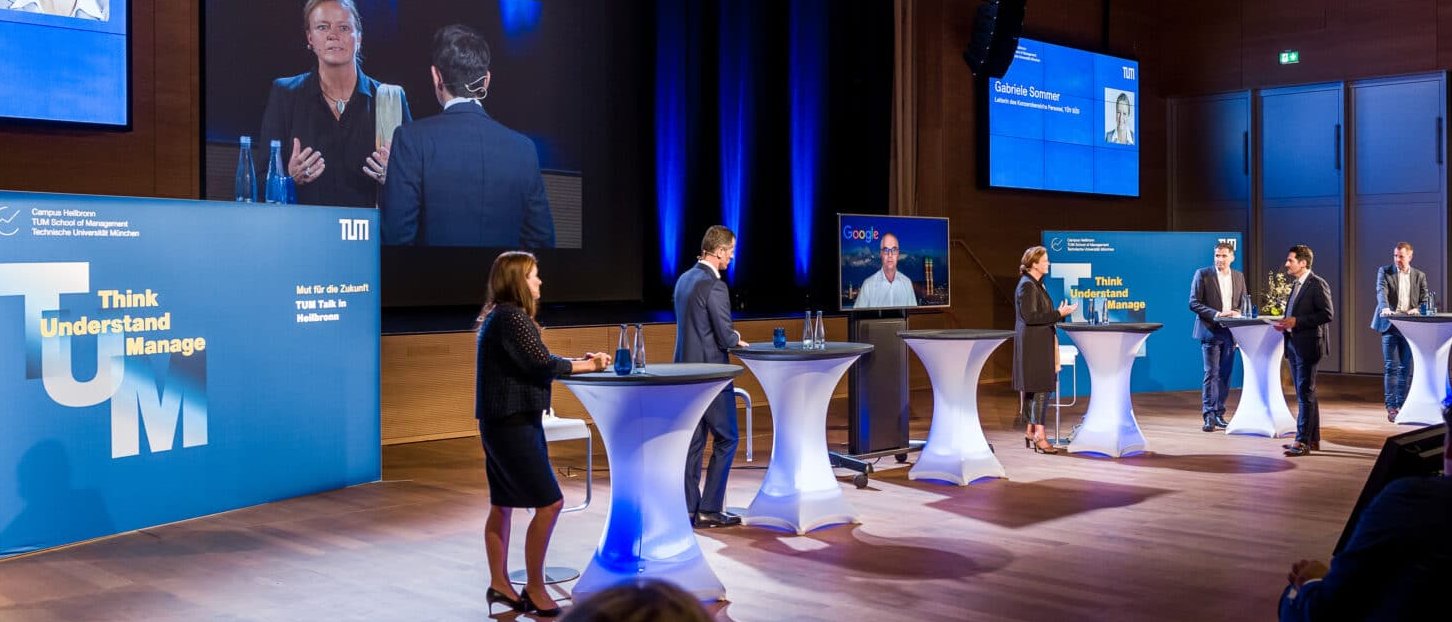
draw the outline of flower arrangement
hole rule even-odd
[[[1261,303],[1260,310],[1262,315],[1279,316],[1284,315],[1285,311],[1284,307],[1291,293],[1292,283],[1287,277],[1285,273],[1279,272],[1268,272],[1265,289],[1261,296]]]

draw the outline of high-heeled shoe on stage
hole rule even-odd
[[[486,602],[488,606],[492,606],[496,602],[504,604],[514,611],[521,612],[527,611],[527,604],[528,602],[526,598],[512,599],[501,592],[490,586],[486,592]]]
[[[530,612],[539,617],[555,617],[561,614],[562,608],[558,606],[550,609],[541,609],[532,602],[527,589],[521,591],[521,598],[524,609],[521,611]]]
[[[1024,439],[1025,444],[1025,448],[1031,448],[1033,445],[1033,437],[1029,436],[1025,436]]]
[[[1059,450],[1048,443],[1045,439],[1040,438],[1035,440],[1033,448],[1036,453],[1045,454],[1058,454]]]

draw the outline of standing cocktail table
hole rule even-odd
[[[982,478],[1006,478],[1006,473],[990,447],[982,430],[977,405],[977,392],[980,373],[990,355],[1014,333],[1006,330],[910,330],[897,333],[921,360],[930,378],[934,398],[932,422],[927,441],[909,474],[909,478],[945,481],[962,486]]]
[[[1226,430],[1226,434],[1241,434],[1278,437],[1295,432],[1295,420],[1288,407],[1281,382],[1281,372],[1285,343],[1284,333],[1275,330],[1274,325],[1281,317],[1261,317],[1257,318],[1220,318],[1215,320],[1230,330],[1240,352],[1244,380],[1239,402]]]
[[[1390,320],[1409,342],[1413,360],[1412,373],[1408,381],[1407,397],[1395,420],[1396,424],[1419,424],[1434,425],[1442,422],[1442,404],[1448,380],[1449,349],[1452,349],[1452,314],[1436,314],[1431,316],[1403,315],[1392,316]]]
[[[1147,450],[1147,443],[1133,414],[1130,385],[1132,368],[1138,351],[1150,334],[1163,326],[1158,323],[1129,323],[1087,324],[1066,323],[1058,325],[1074,342],[1085,359],[1090,371],[1091,391],[1088,409],[1082,426],[1067,448],[1072,453],[1089,452],[1115,457]]]
[[[777,349],[769,344],[731,350],[753,371],[766,394],[772,414],[774,436],[771,459],[761,488],[743,516],[744,524],[776,527],[801,534],[826,525],[858,522],[855,512],[847,502],[833,473],[827,450],[826,417],[833,390],[849,367],[861,356],[873,350],[873,345],[847,342],[827,342],[825,349],[803,349],[799,343],[789,343],[786,349]]]
[[[579,398],[599,428],[610,466],[611,498],[605,529],[595,554],[572,591],[576,600],[619,583],[642,578],[658,578],[675,584],[703,600],[719,600],[725,597],[725,588],[704,559],[688,516],[683,480],[689,442],[707,407],[732,379],[744,372],[740,366],[715,364],[650,364],[648,373],[620,376],[607,372],[576,375],[559,380]]]

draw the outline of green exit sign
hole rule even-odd
[[[1279,53],[1279,63],[1283,65],[1290,64],[1295,64],[1299,63],[1299,52],[1296,50],[1287,50]]]

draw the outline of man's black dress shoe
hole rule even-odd
[[[1201,428],[1203,432],[1215,432],[1215,425],[1213,421],[1210,417],[1205,417]]]
[[[1220,428],[1228,428],[1228,422],[1224,419],[1223,415],[1215,415],[1213,418],[1214,425]]]
[[[694,522],[694,526],[698,528],[714,528],[732,526],[741,524],[741,518],[737,515],[727,512],[699,512]]]
[[[1285,445],[1284,455],[1290,457],[1294,457],[1307,455],[1311,452],[1311,448],[1308,444],[1302,443],[1296,443],[1289,445]]]

